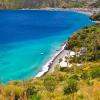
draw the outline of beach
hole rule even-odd
[[[22,8],[24,9],[18,9],[21,10],[41,10],[54,11],[71,11],[79,13],[82,13],[90,16],[94,14],[93,13],[99,12],[100,10],[100,8],[44,8],[36,9],[32,9],[26,8],[28,9],[24,8],[26,9]]]
[[[54,71],[54,69],[59,62],[59,59],[63,57],[66,53],[65,46],[66,46],[66,42],[63,46],[61,46],[60,50],[51,58],[52,59],[48,61],[42,68],[42,70],[34,77],[40,77],[44,75],[49,72],[49,73]]]

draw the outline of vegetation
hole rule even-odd
[[[74,93],[78,91],[77,85],[77,81],[73,78],[72,78],[68,80],[66,84],[68,85],[64,87],[64,94],[68,94],[66,95]]]
[[[99,28],[100,24],[97,25],[94,25],[89,27],[85,27],[84,29],[74,33],[75,34],[71,37],[69,39],[66,46],[66,49],[68,49],[72,50],[76,52],[80,51],[81,55],[81,56],[70,59],[71,62],[79,62],[88,61],[92,61],[100,59],[100,26]]]
[[[94,21],[100,21],[100,12],[98,13],[96,13],[92,15],[90,19]]]
[[[92,3],[88,6],[93,7],[100,8],[100,0],[95,0],[97,1]]]
[[[36,78],[32,80],[28,81],[22,81],[24,82],[19,81],[16,85],[16,82],[10,82],[9,84],[5,85],[1,85],[0,88],[0,99],[3,100],[4,97],[4,100],[18,100],[18,98],[25,100],[61,100],[99,100],[100,98],[100,61],[96,62],[95,61],[93,62],[89,62],[84,65],[80,66],[74,66],[64,71],[60,70],[60,67],[57,66],[58,70],[55,70],[55,72],[46,75],[40,78]],[[70,73],[69,71],[70,69]]]
[[[80,1],[79,3],[79,0],[0,0],[0,8],[3,9],[13,9],[28,8],[41,8],[50,7],[55,8],[55,7],[59,8],[63,8],[78,7],[82,7],[87,6],[88,2],[87,4],[88,0]],[[90,0],[93,1],[95,0]]]

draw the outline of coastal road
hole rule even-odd
[[[67,52],[66,50],[62,50],[61,54],[60,52],[59,54],[53,61],[51,65],[50,64],[50,68],[48,72],[49,73],[53,72],[56,66],[59,62],[59,59],[65,57],[65,56]]]

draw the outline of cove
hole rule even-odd
[[[89,20],[89,16],[84,14],[74,12],[70,11],[55,11],[35,10],[0,10],[0,81],[1,83],[5,83],[11,80],[25,80],[30,79],[36,76],[42,68],[42,67],[46,62],[52,58],[52,57],[57,51],[61,46],[73,33],[74,32],[86,26],[89,26],[95,23]]]

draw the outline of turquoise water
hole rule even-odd
[[[13,11],[1,10],[0,13],[0,82],[4,82],[3,83],[7,82],[11,80],[21,80],[30,79],[34,77],[42,68],[42,67],[53,55],[53,54],[57,52],[56,50],[60,48],[60,47],[72,34],[74,32],[84,27],[84,26],[88,26],[94,24],[94,23],[89,20],[89,16],[82,14],[73,12],[61,11],[23,11],[17,10]],[[40,54],[43,53],[43,55]]]

